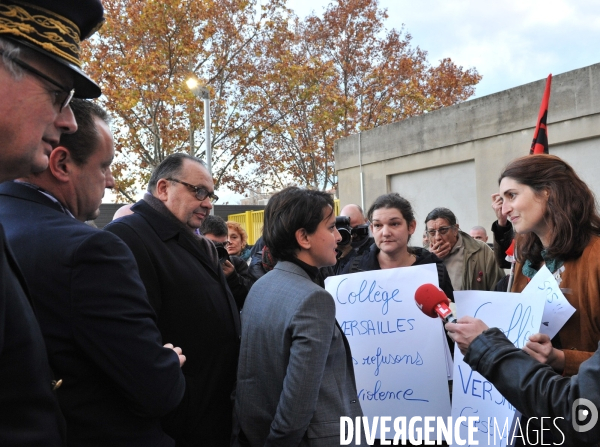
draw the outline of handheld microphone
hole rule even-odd
[[[416,290],[414,299],[417,305],[423,313],[432,318],[436,318],[438,316],[446,322],[456,323],[456,319],[449,307],[449,300],[441,289],[432,284],[423,284]]]

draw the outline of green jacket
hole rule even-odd
[[[499,280],[505,276],[504,270],[499,267],[494,257],[494,253],[487,244],[476,240],[466,233],[462,231],[459,232],[463,240],[464,256],[462,290],[481,290],[494,291],[495,286]]]

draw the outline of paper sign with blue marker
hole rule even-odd
[[[479,445],[491,445],[506,446],[509,433],[515,410],[513,406],[502,396],[490,382],[474,371],[463,361],[463,356],[455,346],[452,405],[452,418],[478,416],[479,420],[475,439],[479,441]],[[458,317],[469,315],[481,319],[490,327],[499,327],[517,348],[522,348],[530,336],[538,332],[542,321],[546,299],[540,294],[470,291],[458,291],[454,293]],[[460,429],[466,434],[467,430],[466,425]]]
[[[364,414],[371,418],[375,416],[405,417],[409,419],[414,416],[441,416],[445,418],[450,415],[450,403],[446,368],[445,339],[441,320],[430,318],[423,314],[415,304],[414,297],[418,287],[426,283],[438,284],[438,274],[435,264],[362,272],[331,277],[326,279],[326,288],[332,295],[336,303],[336,317],[351,346],[359,397]]]
[[[543,297],[545,304],[542,320],[539,332],[547,335],[552,339],[564,325],[576,310],[568,301],[565,297],[557,281],[557,276],[560,280],[560,271],[554,274],[551,273],[546,266],[542,267],[525,288],[521,294],[530,297],[539,295]]]

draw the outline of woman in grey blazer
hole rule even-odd
[[[249,292],[242,314],[242,335],[235,404],[234,445],[267,446],[325,446],[340,445],[340,416],[356,417],[363,415],[357,395],[352,359],[348,343],[335,318],[335,304],[332,296],[324,290],[319,268],[334,265],[336,261],[336,245],[342,239],[336,228],[332,196],[323,192],[290,187],[276,194],[271,198],[265,210],[263,235],[265,244],[279,261],[273,270],[258,280]]]

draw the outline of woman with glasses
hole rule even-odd
[[[486,244],[474,239],[468,234],[460,230],[454,213],[447,208],[439,207],[431,211],[427,216],[425,220],[430,245],[429,250],[442,260],[449,274],[454,290],[482,290],[493,291],[498,281],[504,277],[505,273],[498,265],[494,257],[494,253]]]
[[[453,289],[450,279],[442,261],[435,255],[420,247],[409,247],[409,242],[416,229],[416,222],[411,204],[397,193],[390,193],[378,197],[368,211],[368,219],[371,223],[371,229],[375,242],[371,247],[370,251],[361,256],[357,256],[347,265],[342,273],[352,273],[360,271],[366,271],[435,263],[438,270],[439,286],[452,301],[453,297]]]

